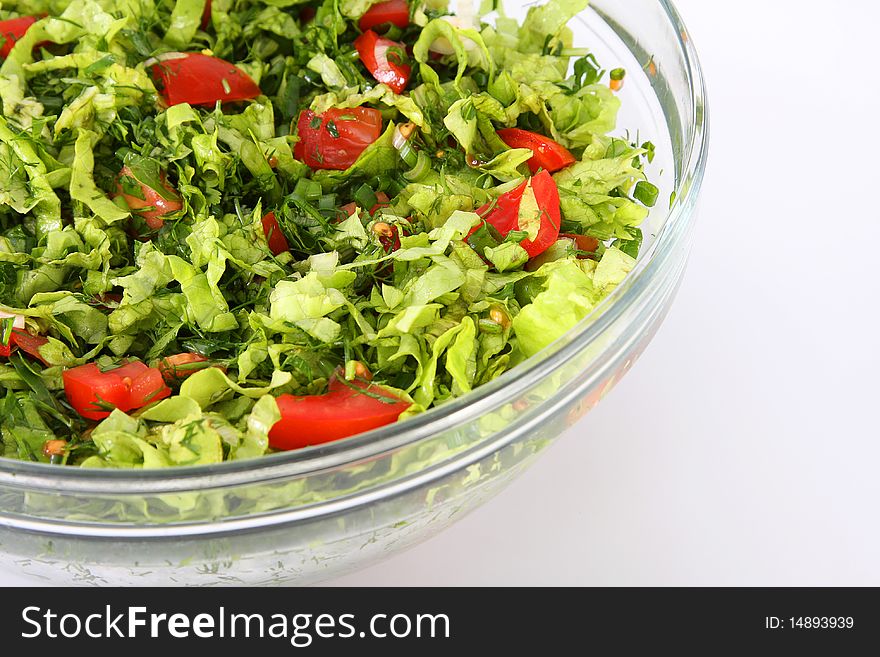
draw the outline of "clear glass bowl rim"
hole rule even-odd
[[[627,284],[614,291],[593,314],[564,336],[541,357],[530,359],[466,395],[399,424],[390,425],[341,441],[294,451],[277,453],[252,460],[222,463],[209,466],[196,466],[149,470],[117,470],[62,467],[0,458],[0,484],[13,488],[122,494],[154,493],[233,486],[315,473],[376,456],[430,437],[445,427],[467,423],[476,419],[537,379],[547,377],[575,354],[588,347],[629,308],[651,292],[651,282],[686,236],[693,217],[693,206],[699,193],[706,166],[709,124],[704,77],[694,44],[671,0],[657,0],[674,29],[690,85],[692,116],[687,118],[692,127],[686,139],[687,151],[683,155],[676,181],[687,180],[691,183],[683,190],[677,184],[676,195],[660,233],[629,275]]]

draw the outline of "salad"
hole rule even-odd
[[[651,144],[613,136],[625,71],[604,71],[589,50],[574,47],[568,21],[587,6],[587,0],[554,0],[530,9],[522,24],[507,16],[497,0],[451,10],[444,0],[3,0],[0,11],[0,457],[88,467],[166,467],[245,459],[339,439],[394,422],[463,395],[539,352],[583,319],[632,270],[641,242],[640,226],[659,195],[642,170],[655,150]]]

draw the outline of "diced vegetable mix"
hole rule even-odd
[[[574,48],[567,21],[586,7],[587,0],[554,0],[530,9],[522,25],[507,17],[495,1],[451,15],[444,0],[212,0],[135,0],[12,0],[0,8],[0,402],[0,455],[24,460],[93,467],[158,467],[215,463],[336,440],[407,417],[466,393],[539,352],[585,317],[631,271],[641,242],[640,225],[659,194],[642,172],[655,147],[613,137],[624,71],[604,72],[589,51]]]

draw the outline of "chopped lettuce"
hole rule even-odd
[[[322,113],[328,109],[333,108],[345,109],[359,107],[365,104],[380,104],[386,107],[394,108],[403,116],[428,132],[430,132],[431,127],[425,120],[423,112],[410,97],[394,93],[389,87],[381,83],[363,93],[351,93],[341,94],[333,91],[315,97],[311,104],[311,109],[317,113]]]
[[[549,0],[544,4],[531,7],[522,25],[519,29],[520,41],[520,48],[525,52],[539,52],[548,45],[548,40],[562,39],[570,45],[570,32],[566,26],[569,21],[588,6],[590,0]]]
[[[602,240],[613,238],[632,239],[637,228],[648,215],[648,208],[630,198],[627,194],[638,181],[646,179],[644,173],[636,166],[644,152],[642,148],[633,148],[619,141],[595,138],[585,153],[583,159],[553,176],[559,189],[561,209],[566,220],[578,225],[581,230]],[[620,190],[625,192],[622,196]]]
[[[568,20],[586,7],[586,0],[553,0],[530,8],[522,25],[488,1],[476,12],[465,2],[453,17],[445,0],[411,4],[411,25],[385,34],[403,45],[384,54],[413,69],[402,94],[372,77],[354,47],[358,20],[378,0],[330,0],[317,4],[314,19],[305,21],[304,0],[214,0],[205,23],[206,1],[23,0],[3,4],[2,17],[41,15],[0,64],[0,310],[28,333],[45,338],[28,350],[23,343],[0,366],[0,456],[39,462],[101,468],[162,468],[256,458],[272,451],[269,435],[279,418],[278,395],[322,395],[333,375],[354,378],[365,367],[377,382],[412,404],[402,419],[465,394],[546,348],[593,313],[632,268],[643,236],[639,227],[658,193],[644,173],[654,147],[614,136],[620,103],[594,58],[573,46]],[[597,238],[595,253],[580,253],[566,236],[532,258],[520,242],[535,239],[545,214],[530,184],[519,201],[516,231],[488,230],[495,202],[531,176],[532,149],[508,147],[497,130],[514,127],[539,133],[569,149],[577,161],[553,175],[560,196],[561,232]],[[95,363],[103,371],[134,359],[155,368],[178,353],[202,356],[192,370],[165,369],[168,398],[93,422],[72,410],[63,387],[65,369]],[[262,93],[246,101],[167,105],[152,66],[173,52],[201,52],[225,59],[252,78]],[[347,169],[311,168],[297,157],[308,136],[297,120],[303,110],[345,112],[370,107],[377,121],[371,126],[321,120],[316,157],[334,148]],[[191,495],[167,495],[161,503],[181,514],[197,504]],[[399,467],[418,468],[425,454],[409,454]],[[62,451],[46,449],[54,438],[65,442]],[[3,320],[6,341],[12,322]]]
[[[609,248],[598,264],[593,261],[564,259],[548,263],[536,272],[536,278],[543,278],[543,290],[513,318],[512,324],[518,347],[525,356],[533,356],[561,337],[585,318],[605,296],[619,284],[634,265],[635,260],[615,248]]]
[[[164,41],[171,49],[184,50],[191,44],[194,37],[201,24],[207,0],[178,0],[175,4],[170,17],[169,24],[164,36]]]

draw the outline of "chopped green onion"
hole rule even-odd
[[[647,207],[653,207],[656,203],[659,193],[659,189],[651,183],[644,181],[638,182],[633,191],[633,197]]]
[[[2,328],[0,328],[0,343],[4,346],[9,345],[12,333],[15,317],[7,317],[0,320],[0,324],[2,324]]]
[[[598,82],[604,72],[599,65],[593,54],[586,54],[585,56],[575,61],[573,68],[574,70],[574,82],[571,87],[569,94],[575,93],[584,87]]]
[[[487,247],[494,248],[498,247],[502,243],[503,239],[496,229],[488,223],[484,221],[473,233],[466,238],[467,243],[482,257]]]
[[[320,184],[308,179],[302,178],[298,180],[294,189],[294,195],[299,197],[308,201],[317,201],[322,195],[322,189]]]
[[[413,147],[410,140],[416,128],[414,124],[410,123],[404,123],[396,126],[393,137],[393,145],[398,151],[402,161],[407,165],[414,168],[418,162],[417,152]]]
[[[611,142],[606,151],[605,158],[616,158],[626,153],[631,147],[624,141],[620,139],[612,138]]]
[[[416,166],[418,162],[417,153],[408,140],[400,147],[399,153],[402,161],[407,165],[411,167]]]
[[[84,70],[85,75],[92,76],[101,72],[108,68],[115,63],[115,57],[111,54],[110,54],[87,66]]]
[[[383,37],[394,41],[399,41],[403,34],[403,30],[395,25],[390,23],[385,23],[389,26],[387,30],[383,35]],[[359,56],[356,50],[355,54]]]
[[[431,170],[431,164],[430,159],[424,151],[418,151],[416,163],[409,171],[403,173],[404,178],[412,182],[417,182],[423,179]]]
[[[501,325],[488,318],[483,318],[478,320],[478,327],[481,333],[495,334],[499,334],[503,333],[504,329]]]
[[[371,187],[363,183],[354,194],[354,199],[358,206],[364,209],[368,210],[377,204],[377,199],[375,193]]]
[[[527,231],[511,230],[505,238],[504,242],[512,242],[519,243],[528,238],[529,235]]]
[[[642,230],[638,228],[630,229],[634,236],[631,240],[616,239],[612,245],[633,258],[637,258],[643,241],[643,235]]]

